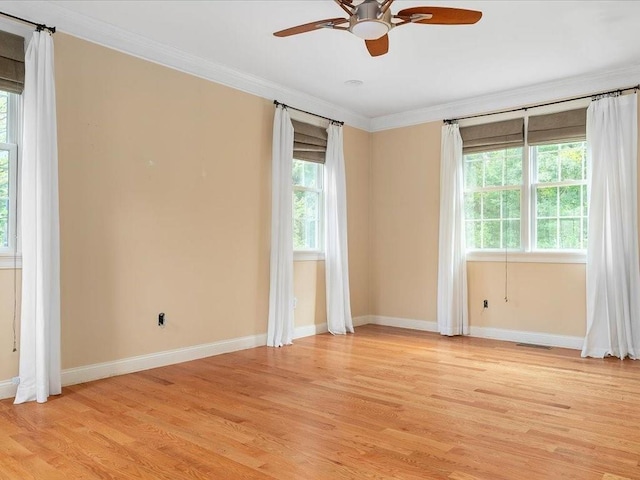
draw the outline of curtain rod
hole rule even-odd
[[[616,93],[620,94],[626,91],[633,90],[638,91],[640,88],[640,84],[638,85],[632,86],[600,93],[581,96],[545,103],[526,106],[512,109],[489,113],[466,116],[453,119],[447,119],[442,122],[449,124],[462,120],[476,118],[520,111],[526,111],[530,109],[559,104],[577,100],[596,97]]]
[[[284,108],[288,108],[317,117],[327,120],[334,124],[336,124],[342,126],[344,125],[344,122],[332,119],[331,118],[320,115],[293,107],[290,106],[276,100],[273,101],[274,105],[279,106],[283,106]]]
[[[5,12],[0,11],[0,15],[10,18],[14,20],[35,26],[37,31],[47,30],[49,33],[54,34],[56,31],[56,27],[50,27],[44,24],[37,23],[20,17],[9,14]]]

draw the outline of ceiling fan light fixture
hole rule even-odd
[[[351,33],[365,40],[375,40],[387,34],[390,28],[388,24],[379,20],[363,20],[353,24],[350,29]]]

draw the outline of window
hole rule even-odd
[[[13,254],[16,250],[16,222],[17,214],[16,210],[17,202],[16,176],[17,170],[17,127],[18,95],[0,90],[0,254]]]
[[[535,116],[526,114],[523,118],[460,128],[464,146],[464,209],[467,250],[472,251],[555,252],[585,251],[587,244],[587,170],[585,133],[586,109],[580,109]]]
[[[322,242],[323,238],[323,164],[313,162],[294,159],[292,172],[293,178],[293,247],[295,251],[318,252],[323,250]]]
[[[468,249],[502,249],[506,248],[521,249],[520,228],[522,169],[522,147],[464,155],[465,183],[465,192],[466,244]]]
[[[535,248],[540,249],[587,249],[587,197],[586,174],[586,141],[544,145],[531,147],[531,157],[535,170],[533,186],[535,198]]]

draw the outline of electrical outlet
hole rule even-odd
[[[488,301],[486,298],[483,302],[483,308],[486,308],[484,309],[488,308]]]
[[[14,385],[19,385],[20,383],[20,377],[16,376],[11,379],[11,383]]]

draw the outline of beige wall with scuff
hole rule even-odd
[[[273,102],[59,33],[55,35],[61,236],[62,368],[71,368],[246,336],[266,333],[268,314]],[[369,133],[347,127],[344,134],[350,224],[349,246],[353,253],[350,271],[355,315],[368,313]],[[324,264],[314,262],[307,268],[296,268],[296,291],[304,292],[297,326],[324,322]],[[5,292],[0,312],[3,343],[0,355],[0,380],[17,375],[18,355],[11,352],[11,288],[13,270],[0,270],[0,292]],[[156,326],[159,312],[166,313],[166,328]]]

